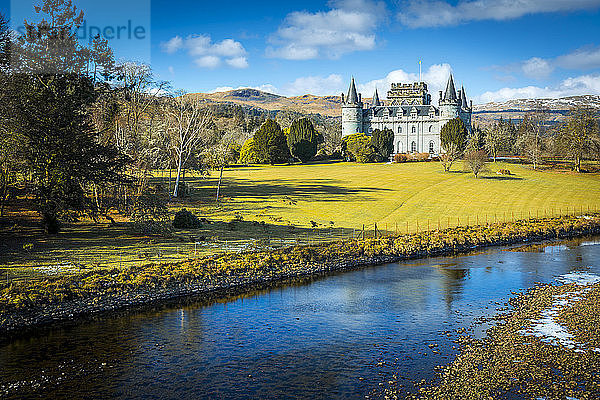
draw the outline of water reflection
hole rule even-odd
[[[508,251],[492,250],[468,256],[429,259],[388,265],[317,279],[307,284],[260,292],[209,305],[195,304],[103,319],[69,328],[51,330],[32,338],[19,340],[0,346],[0,392],[8,398],[38,397],[103,399],[108,397],[173,399],[204,398],[208,399],[347,398],[363,397],[396,372],[401,374],[404,383],[433,376],[433,367],[450,361],[455,353],[453,340],[457,338],[456,330],[470,326],[481,316],[490,315],[516,291],[565,273],[585,269],[600,273],[600,247],[589,240],[584,247],[575,242],[534,251]],[[439,344],[434,353],[428,344]]]

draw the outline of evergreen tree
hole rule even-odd
[[[275,164],[288,162],[290,158],[290,154],[286,138],[279,124],[271,119],[267,119],[254,135],[254,144],[256,147],[257,157],[260,163]]]
[[[26,34],[11,46],[13,61],[5,89],[5,105],[3,115],[9,129],[19,134],[26,164],[31,174],[35,197],[35,204],[42,217],[45,230],[49,233],[58,233],[60,215],[70,211],[81,211],[94,208],[86,195],[86,190],[92,185],[119,181],[123,178],[121,173],[128,160],[113,147],[101,144],[88,114],[103,86],[96,83],[97,67],[92,74],[90,67],[90,55],[95,50],[82,47],[77,41],[76,32],[83,20],[83,13],[78,11],[69,0],[45,0],[44,5],[36,8],[36,12],[48,15],[50,20],[43,19],[36,24],[25,23]],[[110,58],[104,47],[105,55],[93,58],[98,62],[106,63]],[[110,68],[109,62],[100,68],[106,77]]]
[[[447,122],[442,128],[440,134],[441,144],[444,151],[441,156],[443,166],[445,171],[448,172],[456,159],[461,156],[465,149],[467,144],[468,131],[463,121],[457,117]]]
[[[306,118],[301,118],[293,122],[290,127],[287,136],[287,143],[292,155],[303,163],[307,162],[315,156],[317,152],[317,148],[319,139],[319,135],[310,120]]]
[[[376,129],[372,132],[371,141],[373,146],[381,157],[385,160],[388,159],[394,150],[393,140],[395,135],[391,129],[386,129],[382,130]]]

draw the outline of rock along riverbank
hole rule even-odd
[[[417,258],[457,254],[491,246],[503,246],[526,242],[600,234],[600,214],[529,220],[470,227],[462,227],[396,236],[362,240],[356,239],[309,246],[297,246],[273,251],[232,254],[202,258],[174,264],[150,264],[110,270],[94,270],[77,275],[53,277],[38,282],[20,282],[0,289],[0,339],[7,339],[45,326],[67,322],[86,317],[128,309],[160,305],[192,297],[196,301],[205,301],[232,296],[280,285],[299,282],[337,272]]]

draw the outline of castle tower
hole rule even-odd
[[[459,113],[460,118],[461,118],[467,127],[471,134],[471,127],[472,105],[472,100],[470,106],[468,105],[464,85],[461,89],[461,105]]]
[[[362,127],[363,123],[362,119],[363,109],[363,105],[361,97],[356,90],[354,78],[352,79],[347,97],[341,96],[342,100],[342,137],[344,137],[358,132],[362,132]]]
[[[461,105],[457,96],[452,74],[451,74],[448,81],[445,92],[443,93],[443,97],[440,98],[439,103],[441,114],[442,120],[450,120],[459,116],[459,111]]]
[[[375,89],[375,92],[373,97],[372,104],[373,106],[377,107],[381,106],[381,102],[380,102],[377,89]]]

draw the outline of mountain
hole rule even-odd
[[[282,111],[287,110],[296,111],[305,114],[319,114],[330,117],[339,117],[341,114],[341,100],[339,96],[316,96],[308,94],[307,95],[292,97],[286,97],[248,88],[216,93],[198,93],[188,95],[199,98],[207,103],[228,103],[233,104],[270,111]]]
[[[572,107],[583,105],[593,107],[600,112],[600,96],[594,95],[584,95],[580,96],[574,96],[555,99],[523,99],[511,100],[503,102],[494,102],[478,105],[474,105],[472,120],[474,124],[482,127],[491,125],[493,122],[501,118],[510,119],[514,122],[519,122],[527,112],[531,112],[537,108],[543,108],[548,110],[548,119],[550,123],[559,123],[564,121],[569,112]]]

